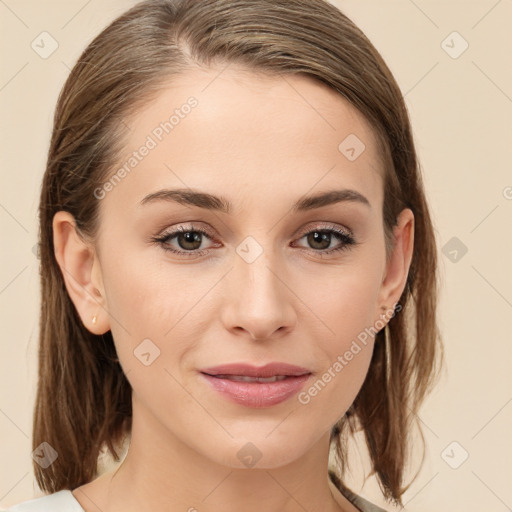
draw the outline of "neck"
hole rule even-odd
[[[130,447],[123,462],[116,470],[103,475],[98,480],[94,493],[89,493],[86,500],[78,499],[88,512],[99,509],[103,512],[122,510],[127,512],[144,510],[202,512],[233,511],[258,512],[264,510],[270,512],[335,512],[356,510],[331,483],[328,476],[329,432],[322,436],[313,446],[297,460],[279,467],[265,468],[235,468],[212,461],[206,454],[199,453],[181,442],[152,416],[133,415]]]

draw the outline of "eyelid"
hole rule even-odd
[[[150,237],[150,242],[153,243],[158,244],[165,250],[179,257],[189,258],[192,259],[197,258],[208,252],[211,249],[205,249],[190,251],[186,251],[178,249],[169,248],[170,243],[165,240],[169,239],[173,239],[181,233],[194,232],[198,232],[205,236],[212,241],[215,237],[210,228],[200,227],[191,222],[177,225],[176,227],[171,227],[164,230],[158,235]]]
[[[209,238],[213,238],[216,236],[211,229],[204,226],[191,223],[186,223],[177,225],[177,227],[172,227],[164,230],[158,235],[159,239],[172,234],[176,234],[176,232],[188,232],[192,231],[197,232],[203,232],[207,234]]]
[[[350,228],[327,221],[312,221],[305,226],[300,228],[293,233],[291,237],[297,237],[301,238],[305,235],[315,230],[332,229],[340,231],[347,236],[354,238],[354,234]],[[162,231],[157,237],[160,239],[172,234],[176,234],[176,232],[186,232],[190,231],[205,232],[211,240],[216,236],[210,228],[203,226],[199,226],[191,222],[180,224],[175,228],[169,228]]]
[[[340,231],[348,237],[354,238],[354,234],[352,230],[342,225],[326,221],[319,221],[315,222],[312,222],[307,225],[292,235],[301,237],[311,232],[316,230],[320,231],[326,229],[332,229],[336,231]]]
[[[315,232],[327,231],[335,234],[341,242],[341,246],[325,250],[316,250],[303,247],[298,247],[307,251],[311,251],[321,257],[326,257],[339,251],[343,251],[359,244],[354,235],[351,229],[331,222],[322,221],[310,222],[305,226],[300,228],[292,235],[294,243],[310,233]],[[150,238],[151,242],[159,244],[165,250],[175,254],[179,257],[190,258],[198,258],[209,253],[211,248],[188,251],[180,249],[172,249],[168,247],[171,244],[165,240],[169,239],[173,239],[181,233],[192,232],[200,233],[212,241],[214,240],[216,235],[212,234],[212,230],[207,227],[199,227],[191,222],[185,223],[166,229],[158,235]]]

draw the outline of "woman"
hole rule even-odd
[[[36,510],[114,511],[151,510],[382,511],[344,485],[349,437],[362,430],[373,468],[386,500],[401,506],[410,434],[416,412],[434,382],[442,355],[436,318],[437,280],[436,244],[405,103],[393,76],[372,44],[346,16],[323,0],[148,0],[135,6],[105,29],[84,51],[59,96],[40,205],[40,241],[42,297],[38,390],[34,419],[33,454],[36,479],[48,496],[11,507],[13,512]],[[98,454],[106,448],[118,462],[120,445],[128,437],[131,445],[121,465],[97,477]]]

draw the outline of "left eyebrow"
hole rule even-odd
[[[293,209],[296,212],[301,212],[323,207],[342,202],[358,202],[365,205],[371,209],[371,204],[367,198],[356,190],[348,189],[344,189],[340,190],[335,190],[324,192],[311,196],[302,198],[294,204]]]
[[[209,210],[213,210],[228,214],[232,211],[232,205],[226,198],[191,189],[162,189],[146,196],[141,200],[140,205],[144,205],[158,201],[168,201]],[[357,191],[350,189],[343,189],[319,193],[315,195],[301,198],[294,204],[292,208],[294,212],[302,212],[319,208],[341,202],[358,202],[371,208],[371,205],[367,198]]]

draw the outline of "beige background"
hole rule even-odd
[[[442,380],[419,414],[427,443],[426,461],[419,475],[405,497],[405,510],[419,512],[462,510],[469,512],[499,512],[512,509],[512,380],[510,368],[512,357],[512,174],[511,169],[512,55],[512,1],[342,0],[334,2],[367,34],[389,65],[406,97],[437,230],[444,286],[440,304],[440,322],[446,345],[447,367]],[[31,468],[31,421],[35,388],[38,311],[38,261],[32,250],[37,238],[37,202],[57,95],[72,65],[86,45],[111,20],[135,2],[116,0],[74,0],[70,1],[0,0],[2,63],[0,72],[1,152],[0,224],[2,232],[0,276],[0,304],[2,335],[0,350],[0,508],[39,495]],[[376,482],[370,477],[364,486],[361,476],[365,458],[354,455],[352,484],[357,492],[384,507]],[[43,31],[49,32],[59,45],[54,54],[43,60],[30,46]],[[468,253],[451,262],[453,244],[465,244]],[[453,59],[465,46],[468,42],[468,49]],[[455,470],[460,463],[467,451],[468,458]]]

